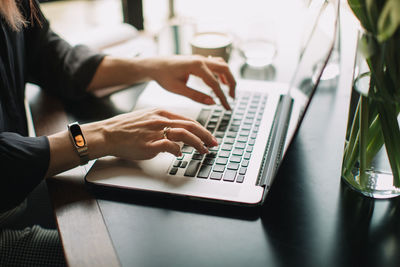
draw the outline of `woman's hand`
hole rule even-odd
[[[187,82],[190,74],[200,77],[214,92],[226,109],[231,109],[224,94],[220,86],[219,81],[229,86],[229,95],[234,98],[236,82],[231,72],[230,72],[228,64],[221,58],[207,58],[200,56],[172,56],[174,57],[156,58],[149,60],[150,67],[151,71],[150,76],[168,91],[186,96],[197,102],[210,105],[215,103],[211,96],[193,89],[187,86]]]
[[[188,118],[164,110],[154,109],[152,110],[144,110],[123,114],[104,121],[102,128],[104,132],[104,138],[107,149],[111,155],[127,159],[138,160],[151,159],[161,152],[168,152],[177,156],[181,156],[180,146],[175,142],[182,142],[193,147],[201,153],[208,153],[208,147],[219,145],[211,133],[197,122]],[[164,137],[164,131],[165,127],[169,127],[166,132]]]
[[[81,128],[87,142],[89,156],[90,160],[110,155],[130,160],[143,160],[153,158],[161,152],[168,152],[177,156],[181,155],[180,147],[177,142],[182,142],[193,147],[202,154],[209,152],[207,147],[217,146],[218,144],[212,134],[197,122],[188,118],[164,110],[155,109],[151,110],[142,110],[124,114],[102,121],[81,125]],[[80,162],[79,157],[72,144],[67,130],[55,134],[48,137],[50,145],[50,160],[47,177],[54,175],[77,166]]]
[[[201,103],[210,105],[215,103],[211,96],[207,95],[187,86],[188,79],[191,74],[199,77],[210,87],[226,109],[230,109],[226,97],[221,89],[219,81],[229,86],[229,95],[234,98],[236,82],[226,62],[221,58],[207,58],[200,56],[179,56],[129,59],[115,58],[107,55],[100,64],[87,90],[93,91],[112,86],[127,85],[151,80],[155,80],[163,87],[171,92],[183,95]]]

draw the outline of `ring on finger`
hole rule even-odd
[[[171,128],[172,127],[167,126],[163,128],[163,137],[164,139],[168,139],[168,134]]]

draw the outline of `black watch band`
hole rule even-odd
[[[78,122],[75,122],[68,125],[68,128],[71,140],[80,158],[80,165],[84,165],[88,163],[89,159],[88,151],[88,147],[80,126]]]

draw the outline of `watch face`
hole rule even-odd
[[[80,134],[78,135],[77,135],[74,137],[75,143],[78,147],[84,147],[85,144],[83,136]]]
[[[80,148],[85,146],[85,140],[81,131],[79,125],[73,124],[71,125],[70,126],[70,131],[73,137],[75,145]]]

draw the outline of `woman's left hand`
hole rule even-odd
[[[173,57],[155,58],[147,62],[152,65],[151,66],[152,73],[149,75],[167,90],[174,93],[180,94],[200,103],[211,105],[215,103],[212,97],[187,86],[187,82],[191,74],[201,78],[214,92],[224,107],[229,110],[231,109],[229,105],[226,97],[221,89],[219,81],[229,86],[229,95],[234,98],[235,96],[235,92],[236,82],[231,72],[227,63],[221,58],[214,57],[212,58],[208,58],[201,56],[171,56]]]

